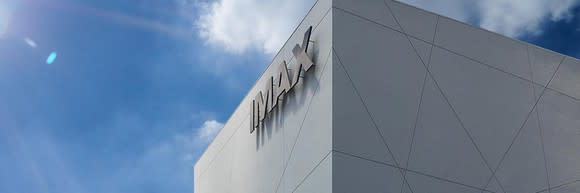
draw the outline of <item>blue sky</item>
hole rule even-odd
[[[0,153],[0,192],[13,193],[95,193],[99,192],[116,193],[170,193],[192,192],[193,179],[192,166],[215,134],[219,130],[281,45],[312,4],[313,0],[274,0],[270,1],[248,0],[133,0],[129,1],[105,0],[0,0]],[[426,0],[404,0],[409,3],[513,37],[580,58],[580,9],[576,0],[493,0],[481,1],[447,0],[436,3]],[[52,64],[46,63],[47,58],[53,51],[58,54]],[[285,14],[279,13],[279,7],[285,7]]]

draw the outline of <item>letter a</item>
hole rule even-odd
[[[276,107],[278,104],[278,100],[280,100],[284,97],[282,96],[289,91],[291,87],[291,83],[289,78],[287,66],[286,61],[283,61],[280,65],[278,75],[277,75],[275,84],[277,85],[276,90],[274,94],[274,98],[272,107]]]

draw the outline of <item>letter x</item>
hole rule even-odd
[[[307,52],[309,44],[311,32],[312,30],[312,26],[310,26],[306,32],[303,39],[302,48],[301,46],[297,44],[292,50],[293,54],[296,58],[299,65],[302,65],[302,68],[306,71],[313,65],[313,61],[311,60],[310,56],[308,56]]]

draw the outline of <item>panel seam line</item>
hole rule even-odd
[[[349,80],[349,81],[356,93],[364,107],[372,122],[372,123],[380,136],[381,140],[386,147],[388,152],[395,163],[399,168],[399,165],[396,159],[384,137],[384,136],[376,123],[374,118],[372,114],[370,112],[364,100],[360,94],[348,72],[344,66],[338,54],[334,49],[334,47],[333,46],[334,53],[338,60],[338,62],[344,71]],[[404,181],[406,182],[406,179],[404,175],[402,170],[399,170]],[[407,182],[408,186],[412,193],[414,192]]]
[[[312,95],[312,97],[309,102],[303,118],[301,122],[300,127],[297,134],[291,149],[290,150],[288,159],[284,162],[284,168],[276,186],[275,192],[277,192],[284,177],[286,171],[289,164],[290,159],[291,159],[294,152],[294,149],[303,128],[304,123],[310,111],[310,107],[314,98],[318,92],[320,88],[320,82],[316,87],[316,89]],[[332,53],[332,49],[330,49],[324,65],[322,69],[320,75],[321,73],[320,80],[321,78],[321,81],[329,61],[331,53]],[[282,156],[284,156],[283,160],[286,160],[285,155]]]
[[[477,150],[488,169],[493,173],[493,171],[487,160],[477,145],[475,141],[468,130],[466,128],[462,120],[460,119],[458,114],[451,104],[449,100],[445,94],[443,92],[438,83],[431,73],[428,66],[426,66],[425,62],[421,59],[416,49],[413,45],[410,39],[408,34],[402,29],[401,25],[398,20],[394,14],[392,14],[393,18],[397,24],[401,27],[402,32],[417,55],[430,76],[438,89],[449,106],[455,115],[456,118],[460,124],[470,140]],[[391,8],[386,1],[383,1],[384,4],[391,13],[393,13],[393,12]],[[498,183],[504,192],[503,187],[502,187],[500,182],[498,180]],[[497,182],[497,177],[496,180]]]
[[[415,120],[412,133],[410,145],[405,165],[405,168],[409,168],[409,164],[414,144],[415,134],[416,134],[417,126],[420,116],[421,108],[423,100],[424,92],[428,75],[426,70],[425,73],[422,87],[418,106]],[[432,39],[433,43],[435,40],[436,34],[438,26],[439,21],[439,17],[437,14],[436,18],[436,22],[434,32]],[[429,56],[427,65],[428,67],[431,61],[433,49],[433,45],[432,44],[428,44],[430,47]],[[403,181],[401,184],[401,192],[399,193],[403,193],[403,189],[404,183]],[[407,171],[406,170],[404,173],[405,177],[407,173]]]
[[[492,173],[492,175],[490,178],[494,177],[498,178],[495,175],[496,172],[501,165],[507,154],[508,154],[512,147],[515,141],[519,136],[530,116],[536,108],[538,104],[541,100],[544,94],[547,89],[546,89],[549,85],[559,70],[560,67],[566,57],[563,57],[560,62],[555,71],[546,85],[543,89],[535,103],[532,107],[532,108],[527,114],[526,118],[523,122],[521,126],[518,130],[507,149],[502,156],[500,160],[495,168]],[[488,179],[488,185],[489,183],[490,179],[489,181]]]
[[[333,152],[334,152],[348,156],[363,160],[387,166],[397,169],[402,170],[419,175],[430,178],[447,182],[466,187],[477,190],[482,190],[486,192],[491,192],[491,191],[483,189],[482,188],[466,184],[452,180],[437,176],[418,171],[413,170],[406,168],[396,167],[398,166],[388,163],[371,159],[357,155],[351,153],[345,152],[338,150],[333,150]]]
[[[386,29],[392,30],[410,37],[412,37],[420,41],[430,44],[435,47],[446,51],[474,62],[476,63],[508,75],[512,76],[512,78],[519,79],[528,83],[534,84],[538,86],[544,87],[544,85],[535,82],[526,78],[520,76],[511,72],[509,72],[489,64],[480,61],[465,55],[459,53],[434,43],[435,42],[431,43],[420,38],[416,37],[412,35],[406,34],[400,30],[376,22],[364,17],[352,12],[343,9],[339,7],[332,7],[341,11],[359,18],[377,25]],[[580,101],[580,98],[577,98],[558,90],[551,88],[546,89],[559,93],[577,101]],[[564,54],[557,53],[559,56],[566,57]],[[530,43],[520,42],[528,45],[526,46],[533,46],[528,44]],[[474,26],[469,26],[474,28]],[[436,15],[442,17],[442,16]]]

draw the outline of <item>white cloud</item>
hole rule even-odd
[[[206,120],[201,127],[198,128],[196,138],[199,142],[207,144],[208,143],[212,141],[219,131],[223,128],[224,124],[219,122],[215,120]]]
[[[308,10],[313,4],[315,0],[219,0],[215,2],[203,4],[202,9],[205,13],[200,16],[197,21],[197,25],[201,37],[205,39],[208,43],[224,47],[228,52],[237,53],[242,53],[248,50],[254,49],[267,54],[272,54],[276,53]]]
[[[538,35],[542,33],[542,24],[546,21],[557,21],[569,18],[571,9],[580,1],[576,0],[485,0],[481,1],[471,0],[442,0],[438,1],[426,0],[399,0],[461,21],[468,21],[468,19],[473,19],[478,20],[480,26],[489,30],[512,37],[520,37],[527,34],[534,35]]]
[[[201,37],[211,44],[224,47],[227,51],[235,53],[242,53],[250,49],[254,49],[269,54],[275,53],[283,43],[314,1],[313,0],[217,0],[216,2],[203,4],[202,10],[206,12],[198,18],[197,23]],[[399,0],[464,22],[477,21],[481,27],[512,37],[520,37],[527,34],[536,35],[541,34],[543,21],[557,21],[568,18],[571,10],[580,0],[450,0]]]
[[[512,37],[516,37],[527,34],[537,35],[542,32],[541,26],[544,21],[558,21],[564,19],[570,18],[570,10],[579,2],[576,0],[486,0],[480,2],[479,8],[481,21],[480,25],[484,28]]]

